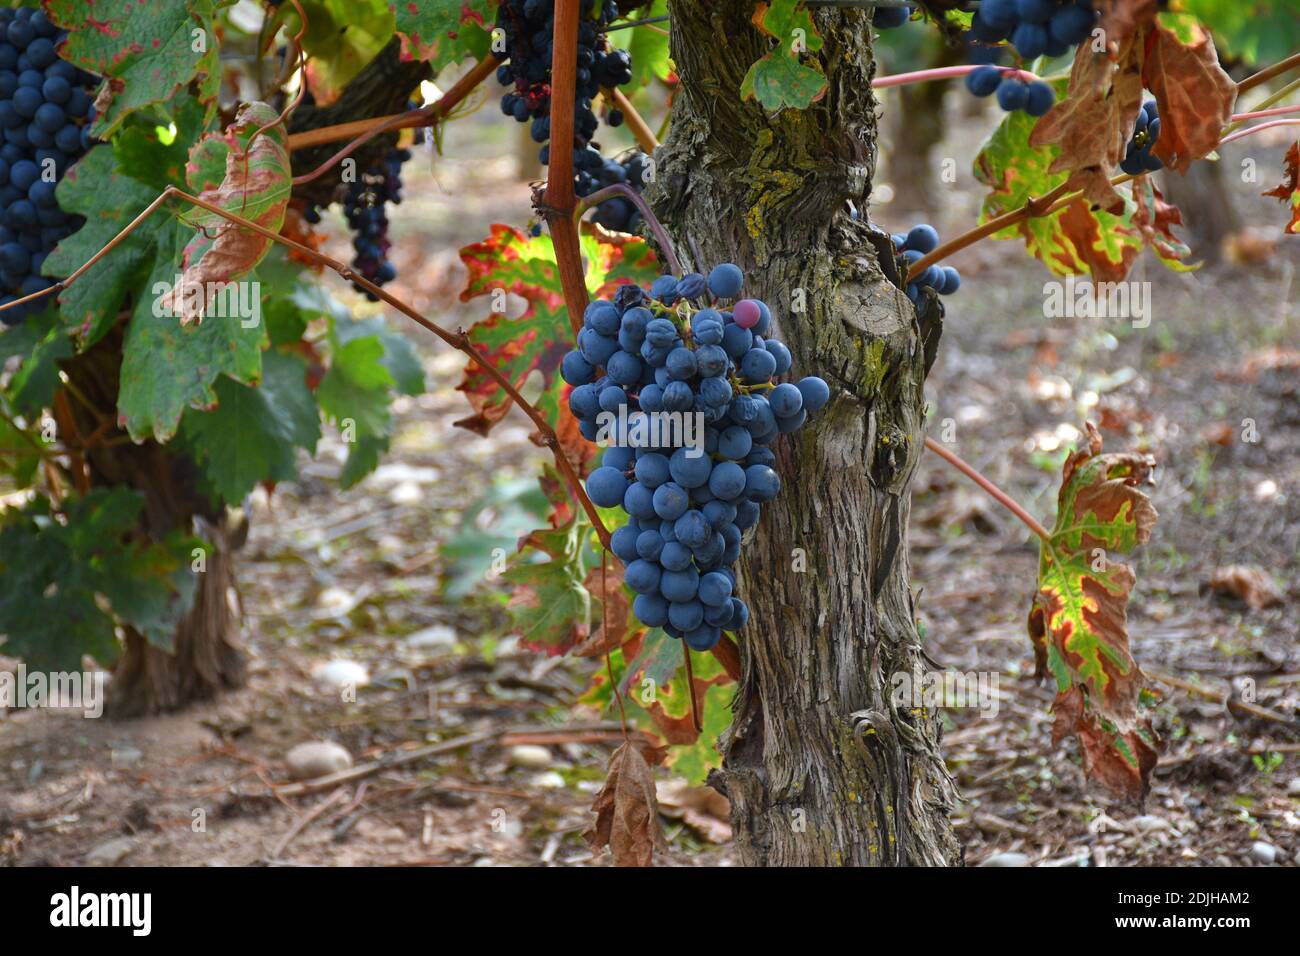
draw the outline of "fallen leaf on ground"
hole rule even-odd
[[[1206,583],[1205,588],[1222,597],[1236,598],[1254,609],[1278,606],[1286,600],[1270,576],[1262,569],[1241,565],[1218,568]]]

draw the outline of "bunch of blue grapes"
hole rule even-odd
[[[98,78],[59,58],[57,47],[65,35],[38,8],[0,9],[0,128],[4,132],[0,151],[0,304],[6,304],[51,287],[54,281],[40,274],[45,259],[58,243],[81,227],[83,220],[60,209],[54,192],[68,169],[93,145],[88,130],[95,116],[92,93]],[[49,305],[43,299],[0,313],[0,319],[12,326]]]
[[[873,18],[873,25],[879,29],[892,29],[900,27],[909,21],[912,11],[909,6],[899,6],[895,7],[876,7]]]
[[[971,26],[971,34],[981,42],[992,43],[1009,40],[1021,57],[1028,60],[1043,55],[1055,57],[1064,55],[1090,35],[1097,17],[1091,0],[982,0],[974,16]]]
[[[551,74],[554,26],[554,0],[502,0],[495,25],[505,35],[505,62],[497,69],[498,82],[514,88],[500,99],[502,112],[520,122],[529,122],[532,139],[544,145],[540,154],[542,164],[548,163],[551,131]],[[631,59],[626,50],[614,48],[608,41],[603,30],[620,14],[615,0],[582,0],[578,36],[574,129],[575,170],[589,170],[602,159],[590,145],[599,125],[591,105],[602,89],[620,87],[632,81]],[[622,113],[614,108],[607,113],[607,121],[615,127],[623,121]]]
[[[411,150],[398,148],[390,151],[378,162],[349,185],[344,200],[345,217],[353,236],[354,257],[352,263],[354,269],[372,283],[382,286],[396,278],[396,269],[388,258],[391,245],[388,235],[389,222],[386,209],[388,204],[399,205],[402,200],[401,167],[412,158]],[[314,205],[305,210],[304,218],[313,225],[321,221],[321,211]],[[372,301],[377,301],[377,296],[354,283],[355,288]]]
[[[638,192],[642,192],[646,184],[648,157],[642,151],[636,150],[621,159],[601,159],[599,166],[588,170],[579,170],[576,186],[578,196],[587,196],[605,187],[619,183],[626,184]],[[614,197],[597,205],[591,219],[612,232],[635,233],[642,220],[641,214],[632,202],[624,197]]]
[[[713,648],[724,630],[742,629],[750,617],[746,603],[736,595],[737,579],[733,566],[740,556],[742,535],[759,521],[761,503],[772,500],[781,489],[771,445],[781,434],[793,432],[831,399],[828,385],[818,377],[782,382],[793,364],[788,348],[772,335],[772,313],[763,301],[740,297],[744,275],[729,262],[704,275],[660,276],[647,291],[636,285],[622,285],[612,300],[593,301],[586,310],[578,348],[564,356],[560,375],[572,387],[568,404],[587,440],[602,438],[602,421],[612,439],[586,485],[591,501],[601,507],[621,506],[630,518],[612,534],[611,550],[626,566],[624,580],[636,594],[632,612],[646,627],[660,627],[698,652]],[[659,436],[659,444],[637,438],[660,413],[678,413],[671,419],[696,422],[695,445],[686,432]]]
[[[1148,100],[1142,106],[1137,117],[1134,133],[1127,147],[1125,159],[1119,164],[1123,172],[1133,175],[1156,171],[1164,167],[1162,161],[1150,153],[1151,149],[1158,139],[1160,131],[1160,121],[1156,100]]]
[[[1017,71],[986,63],[967,74],[965,82],[968,90],[977,97],[986,97],[995,93],[1000,107],[1008,113],[1022,111],[1033,117],[1039,117],[1047,113],[1055,102],[1055,93],[1050,85],[1040,80],[1026,81],[1020,77]]]
[[[919,304],[921,288],[931,288],[940,295],[951,295],[959,289],[961,282],[959,271],[951,266],[940,266],[936,263],[929,266],[915,279],[907,284],[906,293],[913,304]],[[909,267],[939,246],[938,232],[929,224],[917,224],[906,234],[897,234],[890,236],[898,253]]]

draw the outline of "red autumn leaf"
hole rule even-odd
[[[1300,234],[1300,139],[1289,148],[1285,158],[1285,178],[1279,186],[1264,193],[1264,196],[1278,199],[1289,204],[1293,218],[1285,228],[1285,232],[1292,235]]]

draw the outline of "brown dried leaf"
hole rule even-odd
[[[616,866],[651,866],[655,848],[664,846],[664,841],[658,818],[658,808],[654,781],[650,768],[638,748],[626,742],[611,755],[606,783],[593,802],[592,810],[596,815],[595,825],[583,835],[593,850],[609,846]]]
[[[1079,44],[1070,77],[1068,91],[1034,127],[1029,142],[1033,147],[1056,146],[1061,150],[1049,169],[1053,173],[1069,171],[1068,188],[1082,190],[1088,201],[1114,213],[1123,211],[1124,199],[1109,182],[1121,162],[1142,101],[1141,58],[1141,36],[1135,35],[1127,38],[1113,57],[1107,52],[1096,53],[1088,43]]]
[[[1253,609],[1259,609],[1278,606],[1285,602],[1285,598],[1268,573],[1257,567],[1237,565],[1217,569],[1206,584],[1207,588],[1220,596],[1234,598],[1243,602]]]
[[[1117,49],[1144,27],[1154,20],[1158,11],[1158,0],[1094,0],[1094,7],[1101,13],[1097,24],[1111,49]]]
[[[1220,66],[1212,38],[1199,24],[1182,22],[1195,39],[1186,45],[1174,31],[1157,21],[1148,40],[1142,76],[1145,85],[1157,98],[1161,126],[1159,138],[1152,151],[1170,169],[1185,172],[1192,162],[1214,151],[1231,116],[1236,97],[1236,84]]]

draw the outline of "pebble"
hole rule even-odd
[[[143,752],[137,748],[129,746],[113,748],[111,752],[111,762],[114,767],[131,767],[137,765],[143,758]]]
[[[987,859],[980,864],[981,867],[1029,867],[1029,859],[1026,854],[1010,852],[997,854]]]
[[[1152,815],[1144,815],[1133,818],[1130,822],[1133,830],[1142,833],[1151,832],[1169,828],[1170,824],[1166,819]]]
[[[104,842],[95,847],[86,854],[85,861],[88,866],[116,866],[130,854],[135,847],[134,839],[127,837],[118,837]]]
[[[335,743],[322,741],[314,741],[296,745],[285,755],[291,778],[299,780],[310,779],[323,776],[350,768],[353,763],[352,758],[346,749]]]
[[[545,789],[561,789],[566,788],[567,784],[563,776],[555,771],[548,771],[531,777],[530,784],[535,787]]]
[[[412,633],[403,640],[409,647],[425,649],[450,649],[455,645],[457,638],[455,629],[443,624],[437,624]]]
[[[1300,777],[1294,777],[1289,782],[1287,788],[1288,795],[1295,796],[1300,796]]]
[[[532,745],[516,745],[509,751],[509,762],[511,766],[529,769],[547,769],[553,765],[553,757],[551,751],[544,746]]]
[[[316,668],[312,676],[318,684],[334,689],[343,689],[349,687],[364,687],[370,683],[370,676],[366,667],[354,661],[343,659],[334,659]]]
[[[1251,856],[1258,862],[1265,865],[1271,865],[1276,861],[1278,852],[1276,848],[1267,842],[1257,841],[1251,847]]]

